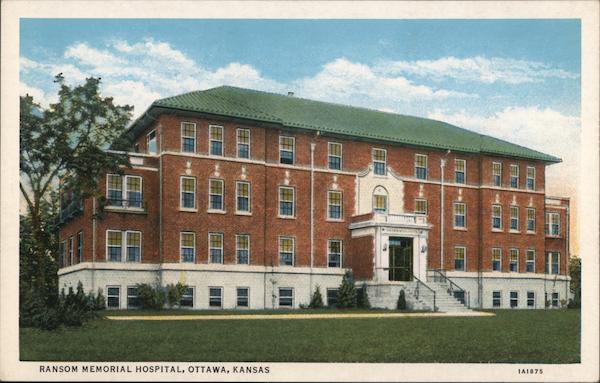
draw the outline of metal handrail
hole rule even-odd
[[[443,282],[449,283],[448,294],[454,297],[456,291],[462,292],[463,296],[463,304],[467,303],[467,307],[471,307],[470,306],[469,292],[458,285],[446,276],[441,270],[435,269],[430,269],[434,274],[433,281],[438,282],[437,276],[439,275]]]
[[[415,290],[416,298],[419,299],[420,292],[419,291],[420,286],[422,285],[427,289],[433,294],[433,311],[435,312],[437,311],[436,298],[436,291],[434,290],[418,278],[411,271],[411,273],[413,280],[417,282],[417,286]]]

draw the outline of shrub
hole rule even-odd
[[[357,307],[361,308],[365,308],[367,309],[371,307],[370,304],[366,283],[363,283],[362,287],[358,290],[357,295]]]
[[[569,299],[568,303],[567,304],[567,308],[570,309],[580,309],[581,307],[581,302],[577,301],[573,299]]]
[[[356,307],[356,290],[354,284],[354,279],[351,271],[347,271],[344,276],[340,287],[338,290],[338,298],[337,307],[342,308],[349,308]]]
[[[148,284],[142,283],[142,284],[136,284],[140,305],[142,309],[151,309],[158,310],[162,309],[165,303],[165,295],[161,288],[156,288]]]
[[[404,290],[400,290],[400,291],[397,303],[397,309],[400,310],[406,310],[406,303],[405,292]]]
[[[325,306],[324,305],[322,297],[320,290],[320,288],[317,284],[315,291],[312,296],[311,300],[308,307],[313,309],[318,308],[322,308]]]
[[[177,305],[178,306],[186,290],[186,286],[179,282],[176,284],[170,284],[166,286],[166,297],[168,306],[171,308]]]

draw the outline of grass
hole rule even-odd
[[[30,328],[20,330],[20,360],[37,361],[214,361],[317,362],[472,363],[578,363],[580,359],[580,310],[498,310],[495,317],[470,317],[343,319],[215,321],[112,321],[104,318],[91,321],[80,328],[63,328],[52,333]],[[110,315],[146,315],[150,312],[138,311],[134,312],[109,312]],[[160,314],[199,314],[193,311],[162,311]],[[283,313],[278,310],[267,313]]]

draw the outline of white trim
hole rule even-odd
[[[179,263],[184,264],[195,264],[196,262],[196,233],[191,231],[182,231],[180,232],[179,241],[179,251],[180,255],[179,259]],[[184,248],[182,244],[182,240],[183,234],[192,234],[193,238],[193,247],[186,246],[185,248],[193,248],[193,260],[190,262],[184,262],[183,259],[183,250]]]
[[[519,308],[519,291],[514,290],[510,290],[509,293],[509,306],[507,307],[512,308]],[[514,298],[516,301],[516,305],[513,307],[512,305],[513,297],[512,296],[514,292],[516,294],[516,298]]]
[[[119,285],[107,285],[105,286],[106,290],[106,309],[121,309],[121,303],[122,299],[121,294],[121,286]],[[117,288],[118,290],[118,295],[116,295],[118,299],[118,303],[117,307],[109,307],[109,297],[111,297],[110,293],[109,295],[109,288]],[[111,296],[115,297],[115,295],[113,295]]]
[[[455,158],[455,172],[454,183],[458,185],[466,185],[467,183],[467,163],[466,159],[459,158]],[[456,167],[457,161],[459,161],[463,163],[464,165],[464,169],[462,173],[464,174],[464,181],[465,182],[461,183],[456,182],[457,166]],[[445,180],[444,185],[446,185],[446,181]]]
[[[196,153],[197,149],[197,124],[194,122],[185,121],[181,121],[180,124],[180,151],[183,153],[191,153],[183,150],[183,146],[184,138],[189,138],[193,138],[194,142],[193,150],[192,153]],[[193,125],[194,130],[194,134],[193,137],[191,136],[184,136],[183,131],[184,124],[188,124]]]
[[[414,164],[414,176],[416,179],[423,180],[428,180],[429,178],[428,163],[428,155],[419,153],[415,153]],[[420,157],[424,157],[425,159],[425,177],[424,179],[418,178],[417,173],[417,169],[423,167],[417,166],[418,161],[416,160]],[[446,184],[445,181],[444,184]]]
[[[136,230],[126,230],[125,233],[125,238],[124,242],[125,252],[124,262],[129,263],[142,263],[143,245],[143,236],[142,231]],[[129,261],[128,258],[128,243],[127,245],[129,234],[131,233],[138,233],[140,237],[139,252],[139,261]]]
[[[277,205],[278,211],[278,218],[280,218],[295,219],[296,217],[295,212],[296,214],[295,204],[296,198],[295,187],[291,186],[285,186],[279,185],[278,188],[278,207]],[[292,191],[292,214],[290,215],[282,215],[281,212],[281,189],[291,189]],[[290,202],[288,201],[283,201],[286,202]]]
[[[208,153],[213,157],[224,157],[225,153],[224,139],[225,135],[224,126],[211,124],[210,123],[208,131],[209,135],[209,139],[208,144],[209,142]],[[221,154],[213,154],[212,151],[212,143],[213,141],[218,142],[222,143],[221,144]],[[213,140],[212,137],[212,129],[215,128],[220,128],[221,130],[221,139],[219,140],[215,139]]]
[[[519,206],[515,205],[510,205],[509,208],[509,231],[515,233],[516,231],[516,233],[520,232],[520,221],[519,217],[520,213],[520,209]],[[512,222],[513,218],[512,211],[514,209],[516,209],[516,220],[517,224],[515,229],[512,228]]]
[[[519,189],[520,183],[520,168],[518,164],[510,164],[509,167],[509,180],[510,178],[509,187],[512,189]],[[512,177],[513,179],[512,170],[516,168],[517,169],[516,176],[517,182],[517,184],[514,188],[512,185]]]
[[[214,264],[224,264],[224,236],[223,232],[208,232],[208,256],[207,263]],[[211,235],[216,235],[220,237],[221,248],[214,247],[213,249],[211,242]],[[220,249],[220,253],[221,262],[214,262],[212,261],[212,257],[211,250],[213,250],[214,249]]]
[[[156,155],[159,153],[158,140],[158,135],[156,129],[154,129],[152,130],[146,134],[146,154],[149,155]],[[154,138],[156,141],[156,152],[150,152],[149,149],[150,145],[149,144],[149,136],[153,133],[155,134]]]
[[[525,270],[522,272],[529,274],[534,274],[536,270],[536,251],[537,250],[528,248],[528,249],[525,250]],[[533,254],[533,272],[529,272],[527,271],[528,261],[528,255],[531,251]]]
[[[492,257],[491,258],[491,271],[494,272],[502,272],[502,264],[503,252],[501,247],[492,247],[491,252]],[[494,270],[494,250],[499,250],[499,266],[498,270]]]
[[[415,201],[414,210],[413,209],[414,214],[428,216],[429,211],[428,208],[428,200],[424,198],[417,197],[414,201]],[[419,212],[417,210],[417,202],[420,201],[421,201],[425,203],[425,213]]]
[[[502,206],[501,204],[492,203],[491,214],[491,227],[492,231],[503,231]],[[495,218],[499,218],[500,226],[498,227],[494,227],[494,220]],[[494,207],[498,207],[500,210],[499,216],[495,216],[494,213]]]
[[[236,246],[235,259],[235,263],[239,265],[250,265],[251,263],[251,249],[250,238],[251,238],[250,234],[236,234],[235,236]],[[248,262],[246,263],[239,263],[238,260],[238,251],[240,250],[238,246],[238,238],[240,237],[243,236],[247,237],[247,241],[248,247],[246,250],[248,251]]]
[[[334,239],[328,239],[327,242],[326,246],[327,246],[326,252],[327,256],[327,267],[330,268],[337,268],[335,269],[343,268],[343,252],[344,252],[343,248],[344,248],[342,239],[332,238]],[[329,258],[332,253],[330,251],[330,244],[333,242],[339,242],[340,246],[340,254],[339,252],[340,260],[340,266],[336,267],[332,266],[329,266]]]
[[[119,230],[107,229],[105,231],[105,262],[110,263],[122,263],[123,261],[124,256],[123,251],[123,231]],[[109,232],[117,232],[121,234],[121,242],[120,246],[121,252],[120,256],[121,260],[119,261],[113,261],[109,259],[109,251],[108,236]],[[116,246],[112,246],[110,247],[115,247],[116,249]]]
[[[224,290],[223,286],[208,286],[208,309],[222,309],[224,306]],[[220,304],[217,308],[217,306],[211,306],[211,297],[217,297],[212,295],[211,294],[211,289],[219,289],[220,293]]]
[[[500,290],[496,290],[492,291],[492,308],[502,308],[502,291]],[[496,300],[496,299],[499,301],[499,305],[497,306],[494,305],[494,300]],[[494,297],[495,293],[498,293],[498,298],[496,298]]]
[[[278,238],[278,266],[281,267],[295,267],[296,261],[295,263],[296,257],[295,236],[279,235]],[[290,265],[282,265],[281,262],[281,240],[283,239],[291,239],[292,243],[292,264]]]
[[[182,211],[197,211],[197,181],[196,177],[192,176],[180,176],[179,189],[179,210]],[[194,190],[193,192],[194,196],[193,200],[194,204],[193,207],[184,207],[183,204],[183,190],[182,186],[183,182],[183,179],[193,179],[194,183]]]
[[[247,215],[251,215],[252,211],[252,207],[251,190],[252,190],[250,181],[244,181],[236,180],[236,186],[235,207],[235,214]],[[240,182],[248,185],[248,210],[238,210],[239,186]]]
[[[343,222],[344,220],[343,196],[343,192],[338,190],[327,190],[327,204],[326,219],[327,221],[338,222]],[[340,211],[340,216],[341,217],[337,218],[330,217],[330,206],[339,206],[337,205],[331,205],[329,195],[330,197],[330,193],[338,193],[340,196],[340,201],[339,205]]]
[[[453,229],[460,230],[466,230],[467,228],[467,206],[465,202],[453,202]],[[463,213],[464,219],[464,226],[456,226],[456,217],[461,215],[456,214],[456,206],[458,205],[463,205],[464,209],[464,215]]]
[[[236,157],[239,158],[245,159],[249,159],[252,157],[251,150],[251,132],[249,128],[243,128],[239,127],[237,128],[236,129]],[[239,147],[240,143],[239,138],[239,132],[243,130],[248,132],[248,142],[247,144],[241,143],[248,146],[248,158],[239,157]]]
[[[518,248],[513,247],[509,248],[509,258],[508,256],[509,272],[512,273],[519,273],[520,271],[520,253],[519,248]],[[513,252],[516,252],[516,271],[512,271],[511,268]]]
[[[278,287],[277,303],[277,307],[280,308],[285,308],[289,307],[291,308],[295,308],[295,291],[294,287]],[[282,289],[289,290],[291,290],[291,306],[286,306],[288,305],[283,306],[279,303],[281,303],[281,291]]]
[[[336,171],[344,169],[343,168],[343,144],[339,142],[333,141],[328,141],[327,146],[328,150],[327,163],[327,168],[331,170],[336,170]],[[331,157],[335,157],[340,159],[340,168],[338,169],[334,169],[330,168],[329,163],[329,158]],[[330,144],[339,145],[340,149],[340,155],[332,155],[330,149]]]
[[[208,177],[208,203],[207,212],[212,213],[225,213],[225,186],[224,179],[220,178]],[[211,181],[219,181],[221,184],[221,195],[220,193],[221,201],[221,209],[216,209],[211,206],[211,196],[213,195],[217,196],[220,194],[213,194],[211,191]]]
[[[537,213],[535,208],[527,207],[526,210],[526,232],[529,234],[534,234],[536,233],[537,225],[536,213]],[[529,211],[533,211],[533,226],[534,226],[533,230],[529,230]]]
[[[496,187],[502,187],[502,162],[493,161],[492,164],[492,176],[491,185],[495,186]],[[496,177],[494,166],[495,164],[499,165],[499,170],[500,184],[498,185],[495,184],[495,175]]]
[[[380,176],[383,177],[387,176],[388,171],[387,166],[387,150],[382,148],[375,147],[371,147],[371,162],[373,170],[373,174],[376,176]],[[376,160],[375,159],[375,151],[383,151],[384,155],[384,159],[385,158],[383,162],[384,166],[384,174],[377,174],[375,170],[375,164],[378,163],[382,163],[382,161]]]
[[[527,290],[526,293],[526,299],[525,303],[526,303],[525,307],[535,309],[536,307],[536,295],[535,291],[531,290]],[[529,303],[530,299],[534,300],[533,301],[533,305],[530,306]],[[529,294],[532,293],[534,298],[529,298]]]
[[[295,137],[293,136],[279,134],[279,156],[278,163],[281,164],[281,156],[282,150],[289,152],[289,149],[282,149],[282,138],[291,138],[292,140],[292,164],[282,164],[285,165],[295,165],[296,163],[296,159],[295,152],[296,154]]]
[[[460,245],[454,247],[454,259],[455,261],[454,266],[454,270],[466,272],[467,270],[467,250],[466,246]],[[463,249],[463,269],[461,270],[457,270],[456,267],[456,250],[459,249]]]
[[[526,190],[535,191],[536,189],[536,167],[534,166],[529,166],[529,164],[526,168],[526,181],[525,188]],[[531,189],[528,188],[528,179],[533,179],[533,188]],[[530,169],[533,169],[533,178],[529,177],[528,174]]]
[[[244,309],[248,309],[251,307],[250,300],[251,295],[250,292],[250,287],[246,286],[237,286],[235,287],[236,291],[236,296],[235,307],[238,308]],[[247,295],[246,297],[247,301],[247,305],[245,306],[241,306],[238,304],[239,300],[238,288],[239,289],[246,289],[247,291]]]
[[[139,306],[134,306],[130,307],[129,304],[129,297],[130,297],[129,293],[129,289],[131,288],[135,288],[136,290],[136,295],[135,297],[139,299],[139,293],[137,290],[137,286],[135,285],[129,285],[125,286],[125,308],[128,309],[136,309],[141,307]]]

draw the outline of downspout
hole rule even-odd
[[[483,185],[482,180],[482,164],[481,157],[478,158],[479,166],[479,184],[480,188],[478,188],[479,217],[479,233],[478,244],[479,242],[478,260],[477,285],[478,303],[479,309],[483,309],[483,266],[482,262],[483,250],[484,247],[483,242],[483,214],[484,210],[482,204],[482,191],[481,186]]]
[[[159,286],[162,286],[163,278],[163,273],[162,269],[164,261],[163,242],[164,233],[163,232],[163,166],[163,156],[162,154],[164,141],[163,134],[163,130],[162,126],[159,126],[160,141],[159,168],[159,234],[159,253],[160,267],[158,272],[159,274]]]
[[[266,309],[267,291],[267,281],[266,277],[267,273],[266,245],[267,237],[267,211],[266,207],[267,201],[267,168],[268,168],[266,164],[268,160],[267,151],[267,130],[265,127],[264,132],[264,137],[263,141],[264,147],[263,154],[264,158],[263,173],[264,190],[263,201],[263,263],[264,267],[263,278],[263,309]]]
[[[444,269],[444,170],[446,163],[446,159],[442,158],[440,162],[441,173],[440,192],[440,252],[440,268],[443,273]]]
[[[95,293],[96,291],[96,277],[95,273],[96,251],[96,232],[97,226],[96,228],[97,223],[96,210],[97,209],[96,204],[96,197],[93,197],[92,200],[92,268],[91,266],[92,274],[92,292]]]
[[[310,264],[309,299],[312,294],[313,290],[313,278],[314,256],[314,152],[316,147],[316,143],[311,142],[310,146],[311,154],[311,174],[310,172],[311,178],[310,207]]]
[[[568,302],[569,298],[570,282],[568,278],[570,277],[569,269],[570,263],[570,250],[569,243],[570,237],[569,239],[570,227],[570,205],[567,205],[566,208],[565,242],[565,252],[566,260],[565,275],[566,279],[565,288],[565,298]]]

